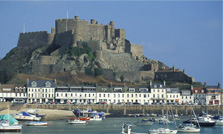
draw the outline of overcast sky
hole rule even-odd
[[[88,1],[82,2],[45,2],[41,1],[27,2],[6,2],[0,1],[0,58],[2,58],[13,48],[17,46],[19,33],[23,32],[24,22],[26,32],[39,31],[46,31],[50,32],[51,27],[55,25],[55,20],[61,18],[67,18],[67,12],[70,19],[77,15],[81,19],[87,20],[94,19],[100,23],[107,24],[111,21],[115,21],[115,27],[127,30],[126,31],[126,38],[133,44],[138,44],[143,46],[143,52],[146,57],[150,59],[158,60],[171,67],[175,64],[175,68],[185,69],[187,74],[195,78],[195,81],[207,82],[207,85],[217,85],[218,81],[222,83],[222,1],[217,1],[213,2],[209,1],[194,1],[186,2],[168,1],[170,2],[160,1],[156,2],[152,1],[142,1],[138,2],[134,1],[111,2],[101,2],[103,1],[93,2]]]

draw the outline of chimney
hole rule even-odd
[[[98,20],[97,22],[96,20],[96,24],[99,24]]]
[[[175,66],[173,64],[172,71],[175,72]]]
[[[183,73],[185,74],[185,69],[183,69]]]

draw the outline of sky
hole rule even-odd
[[[185,69],[187,74],[192,77],[194,77],[196,82],[207,82],[207,85],[217,85],[219,81],[222,86],[222,77],[223,73],[222,68],[222,16],[222,1],[205,1],[120,1],[111,1],[107,2],[103,1],[46,1],[48,2],[40,1],[0,1],[0,58],[2,58],[13,48],[17,46],[19,35],[23,31],[25,23],[25,32],[44,31],[50,32],[51,27],[55,26],[55,20],[61,18],[67,18],[67,12],[70,19],[77,15],[81,19],[87,20],[94,19],[100,23],[107,25],[110,21],[114,21],[116,29],[125,29],[126,33],[126,38],[133,44],[143,45],[143,52],[146,57],[150,59],[158,60],[170,67],[174,66],[182,70]]]

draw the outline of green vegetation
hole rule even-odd
[[[91,67],[85,67],[85,74],[88,75],[97,77],[98,76],[102,75],[102,69],[98,68],[94,68],[94,69]]]
[[[7,60],[14,56],[16,54],[17,50],[16,48],[13,48],[11,51],[6,54],[6,55],[3,59],[3,60]]]
[[[120,76],[121,83],[122,82],[124,81],[124,76]]]
[[[99,76],[102,75],[102,69],[99,68],[95,68],[94,70],[94,74],[95,76]]]
[[[83,48],[79,47],[74,47],[69,49],[68,52],[71,56],[81,56],[83,54],[88,54],[88,58],[90,61],[94,61],[95,60],[95,56],[94,55],[91,51],[91,49],[92,48],[88,47],[88,43],[87,42],[83,42],[82,44]]]

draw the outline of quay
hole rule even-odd
[[[99,104],[83,105],[63,104],[37,104],[39,105],[33,104],[26,104],[26,108],[30,108],[47,109],[67,110],[71,110],[79,108],[82,109],[89,109],[99,111],[103,111],[110,115],[111,116],[118,116],[116,117],[126,116],[130,114],[139,114],[144,115],[153,113],[154,114],[159,114],[166,113],[167,107],[170,111],[171,108],[173,112],[173,114],[184,115],[188,115],[190,114],[190,110],[193,106],[195,113],[200,114],[198,113],[206,112],[211,114],[216,115],[223,112],[222,109],[223,107],[221,106],[216,106],[210,105],[212,106],[204,105],[206,106],[184,105],[117,105]]]

